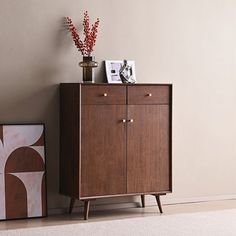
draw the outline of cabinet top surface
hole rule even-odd
[[[79,83],[70,82],[66,83],[59,83],[63,85],[64,84],[70,84],[86,86],[92,86],[96,85],[97,86],[101,85],[102,86],[107,86],[105,85],[110,86],[136,86],[143,85],[147,86],[149,85],[154,86],[152,85],[165,86],[170,86],[173,84],[169,83],[132,83],[134,84],[128,83]]]

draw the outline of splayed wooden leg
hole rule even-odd
[[[69,211],[70,215],[71,214],[73,209],[74,205],[76,199],[75,198],[71,198],[70,202]]]
[[[141,198],[142,208],[146,207],[145,206],[145,195],[141,195]]]
[[[84,220],[88,220],[89,211],[90,205],[90,200],[85,200],[84,203]]]
[[[160,213],[163,213],[161,204],[160,197],[159,195],[155,195],[155,196],[157,203]]]

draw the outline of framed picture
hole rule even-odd
[[[16,125],[0,124],[0,220],[42,217],[47,215],[46,196],[46,178],[45,155],[45,139],[44,135],[45,131],[44,124],[28,124]]]
[[[108,83],[135,83],[136,81],[135,66],[135,62],[133,61],[127,60],[129,61],[123,60],[106,60],[105,63],[106,74]]]

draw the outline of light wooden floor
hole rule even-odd
[[[91,211],[88,222],[83,220],[82,212],[80,213],[74,213],[70,215],[69,214],[50,216],[46,218],[30,219],[26,220],[22,220],[0,221],[0,230],[13,229],[19,228],[34,227],[39,227],[55,225],[68,224],[82,223],[87,222],[87,223],[97,221],[112,220],[128,218],[140,217],[144,217],[158,215],[160,214],[156,205],[151,207],[141,208],[142,207],[133,208],[121,209],[101,211]],[[218,210],[231,209],[236,209],[236,200],[225,200],[223,201],[217,201],[194,203],[167,205],[163,206],[164,215],[177,214],[195,212],[214,211]]]

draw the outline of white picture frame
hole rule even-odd
[[[105,60],[105,66],[107,81],[109,83],[122,83],[122,81],[119,73],[121,68],[124,64],[124,60]],[[127,60],[127,64],[132,67],[132,71],[133,77],[135,80],[136,82],[135,65],[135,61],[131,60]]]

